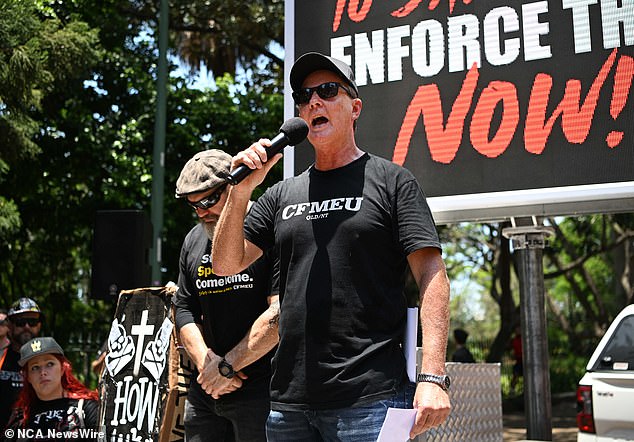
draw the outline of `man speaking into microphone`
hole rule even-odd
[[[409,431],[411,437],[442,423],[449,413],[448,380],[444,372],[449,316],[449,284],[433,219],[418,181],[408,170],[364,151],[355,143],[355,125],[363,107],[351,68],[341,61],[315,52],[300,57],[291,69],[290,82],[299,115],[309,126],[308,138],[315,151],[315,163],[298,176],[284,180],[269,188],[246,214],[251,194],[282,155],[268,156],[269,140],[261,139],[233,158],[232,168],[247,167],[253,171],[229,188],[227,201],[217,225],[212,254],[215,272],[223,276],[238,272],[272,249],[278,254],[280,269],[280,341],[272,363],[271,412],[267,421],[268,441],[376,441],[388,408],[416,408],[416,422]],[[420,288],[421,323],[423,330],[423,357],[418,386],[408,381],[402,347],[407,307],[404,293],[404,280],[408,265]]]

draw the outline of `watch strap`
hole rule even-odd
[[[423,373],[419,373],[417,377],[417,382],[425,382],[432,383],[437,385],[445,391],[448,391],[450,386],[450,381],[449,376],[445,375],[439,375]]]

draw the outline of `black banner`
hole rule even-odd
[[[319,51],[346,61],[354,69],[364,106],[358,125],[357,140],[359,147],[407,167],[417,176],[428,197],[437,197],[627,182],[634,181],[634,105],[631,93],[634,73],[634,3],[612,0],[503,1],[497,0],[406,1],[338,0],[308,2],[288,1],[291,6],[295,58],[308,51]],[[311,147],[295,149],[295,173],[314,161]],[[545,192],[538,202],[549,203],[549,195]]]
[[[136,441],[141,442],[158,442],[170,388],[171,360],[179,357],[175,352],[172,335],[173,325],[171,318],[171,297],[176,289],[162,287],[125,291],[121,293],[108,339],[108,353],[105,359],[105,368],[103,377],[101,427],[105,429],[107,441],[116,442]]]

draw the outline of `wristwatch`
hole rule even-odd
[[[436,375],[432,374],[420,373],[417,377],[417,382],[426,382],[433,383],[441,387],[444,391],[448,391],[451,383],[449,376],[445,375]]]
[[[223,359],[219,362],[218,367],[219,373],[223,376],[230,379],[234,377],[235,376],[235,372],[231,364],[223,357]]]

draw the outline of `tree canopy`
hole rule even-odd
[[[20,296],[33,296],[47,313],[45,330],[66,343],[77,330],[95,329],[104,338],[114,305],[89,298],[93,228],[97,210],[136,209],[150,211],[158,49],[156,39],[159,2],[146,0],[3,0],[0,6],[0,304],[5,307]],[[169,77],[168,88],[163,247],[163,282],[176,281],[179,250],[183,237],[196,221],[193,211],[172,196],[175,183],[182,166],[195,152],[213,147],[236,153],[260,137],[276,135],[283,113],[283,0],[170,0]],[[591,347],[623,305],[634,302],[632,279],[634,220],[630,214],[546,219],[557,230],[544,259],[548,312],[552,339],[580,353]],[[501,233],[506,223],[450,225],[441,229],[445,257],[452,282],[452,324],[489,338],[485,358],[491,361],[501,361],[519,313],[518,288],[513,249]],[[204,66],[213,73],[214,84],[192,87],[196,72]],[[263,185],[262,190],[282,176],[279,166]],[[579,369],[577,360],[564,375],[575,381],[569,370]]]
[[[97,210],[138,209],[149,212],[151,186],[157,62],[155,2],[133,2],[76,0],[67,2],[20,0],[9,0],[0,4],[0,141],[0,293],[0,304],[6,306],[22,295],[33,297],[47,313],[44,330],[66,342],[73,331],[95,329],[104,338],[113,306],[89,297],[93,226]],[[213,84],[192,89],[190,76],[177,68],[184,30],[194,33],[192,17],[203,17],[200,7],[211,8],[208,2],[192,2],[171,2],[170,43],[165,180],[164,281],[176,280],[180,243],[196,220],[190,208],[174,198],[173,189],[182,165],[197,151],[217,147],[234,154],[262,136],[276,134],[282,117],[281,71],[275,58],[264,59],[251,38],[248,45],[239,46],[237,29],[214,33],[225,42],[219,49],[235,48],[234,58],[222,64],[209,64],[217,78]],[[278,35],[267,36],[275,27],[263,25],[267,14],[273,14],[274,2],[230,2],[236,15],[245,6],[254,22],[248,23],[242,15],[242,32],[259,36],[262,48],[282,37]],[[224,27],[237,26],[225,6],[214,12]],[[232,74],[238,65],[250,74],[237,81]],[[281,177],[279,170],[269,178],[268,184]],[[208,48],[199,48],[199,56],[209,53]],[[195,32],[213,34],[209,28]]]

